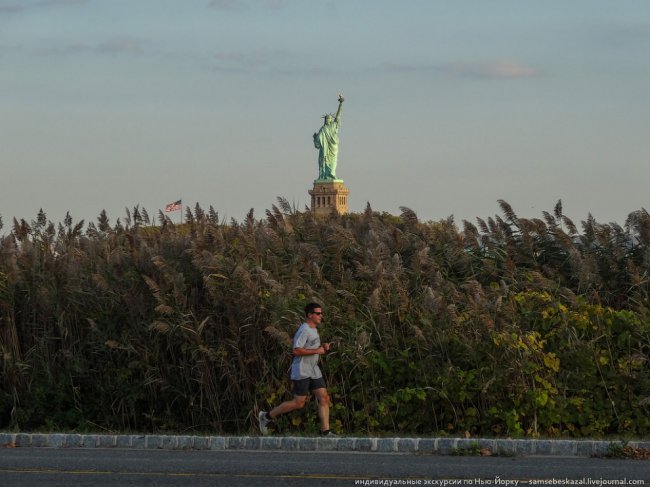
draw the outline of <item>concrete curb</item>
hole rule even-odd
[[[451,438],[387,438],[353,437],[322,438],[318,437],[268,437],[250,436],[244,437],[155,435],[102,435],[18,433],[0,433],[0,447],[93,448],[141,449],[152,450],[211,450],[215,451],[236,450],[291,451],[399,452],[400,453],[449,455],[467,450],[486,449],[493,455],[516,456],[542,456],[587,457],[607,454],[610,445],[621,443],[617,441],[573,440],[481,439]],[[635,448],[650,449],[650,441],[630,441],[626,445]]]

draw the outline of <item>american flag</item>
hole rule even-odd
[[[170,212],[174,211],[181,210],[182,207],[181,200],[178,200],[165,206],[165,212]]]

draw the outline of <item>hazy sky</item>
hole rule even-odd
[[[301,209],[310,203],[308,192],[319,171],[312,135],[322,125],[322,114],[336,111],[338,92],[345,94],[337,174],[350,190],[350,210],[361,212],[369,201],[374,210],[398,214],[400,205],[413,209],[422,220],[438,220],[453,215],[457,222],[500,214],[497,199],[505,199],[521,217],[538,217],[562,198],[565,213],[579,223],[591,212],[598,222],[624,221],[629,212],[650,206],[648,184],[650,180],[650,0],[0,0],[0,211],[7,231],[14,216],[31,221],[42,207],[51,221],[60,222],[68,209],[74,220],[93,221],[104,208],[112,223],[137,204],[152,214],[181,197],[184,204],[214,207],[223,217],[242,220],[251,207],[259,218],[281,195]]]

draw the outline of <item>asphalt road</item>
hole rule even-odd
[[[567,479],[584,480],[584,485],[597,485],[599,480],[628,480],[627,485],[650,485],[650,462],[644,461],[585,458],[535,457],[460,457],[375,453],[233,451],[175,451],[153,450],[16,448],[0,450],[0,486],[24,487],[47,486],[83,487],[122,486],[223,486],[372,485],[390,485],[389,480],[397,481],[391,485],[434,485],[443,485],[442,480],[454,481],[453,485],[497,486],[514,485],[568,485],[556,483]],[[547,479],[542,483],[536,483],[540,479]]]

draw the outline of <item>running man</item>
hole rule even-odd
[[[317,328],[321,324],[323,317],[322,306],[317,303],[311,302],[304,307],[306,319],[295,334],[293,342],[293,359],[291,369],[291,378],[293,386],[293,399],[282,403],[268,412],[262,411],[258,414],[259,427],[262,435],[268,435],[268,424],[281,415],[305,407],[308,393],[310,390],[317,400],[322,436],[337,436],[330,430],[329,417],[330,400],[322,373],[318,365],[319,356],[325,354],[330,349],[331,343],[321,343]]]

